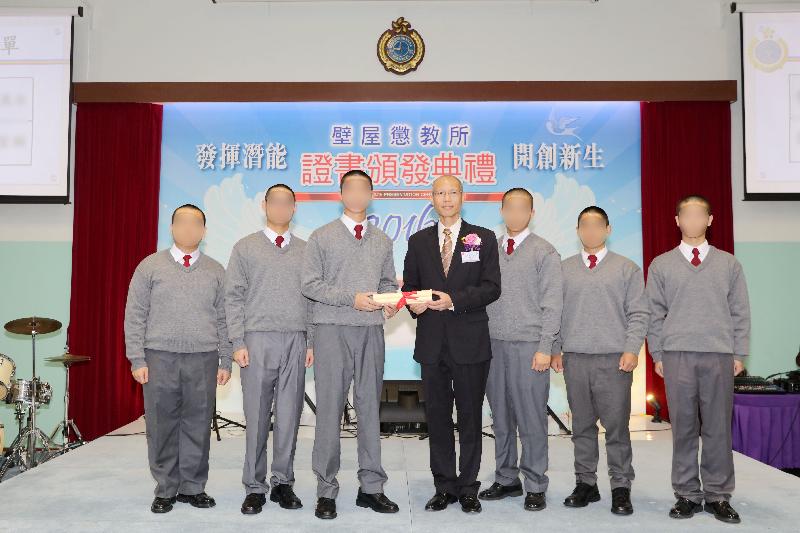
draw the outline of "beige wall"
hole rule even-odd
[[[599,3],[547,0],[529,2],[485,1],[396,2],[386,1],[247,3],[214,6],[209,0],[84,0],[85,16],[76,20],[74,81],[330,81],[519,80],[687,80],[739,79],[739,17],[728,13],[727,0],[603,0]],[[736,241],[800,241],[800,210],[795,202],[742,202],[741,104],[732,105],[733,182]],[[0,206],[0,240],[70,240],[71,208],[62,206]],[[423,34],[428,50],[420,70],[404,78],[385,73],[375,58],[375,40],[392,19],[403,15]],[[77,4],[62,0],[0,0],[0,6],[68,6]]]

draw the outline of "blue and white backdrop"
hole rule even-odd
[[[575,231],[577,213],[588,205],[600,205],[609,212],[613,228],[610,247],[642,265],[640,174],[640,124],[638,103],[596,102],[569,103],[551,102],[417,102],[413,103],[230,103],[168,104],[164,109],[159,238],[159,249],[170,246],[169,219],[176,206],[191,202],[205,209],[209,225],[202,250],[226,266],[232,246],[240,237],[264,227],[264,218],[260,204],[267,186],[285,182],[296,191],[299,203],[292,231],[305,240],[315,228],[341,215],[337,179],[348,170],[359,167],[372,175],[376,193],[368,217],[393,239],[397,275],[401,278],[408,237],[437,220],[428,197],[433,177],[451,173],[463,179],[466,196],[463,218],[502,233],[498,199],[508,187],[525,187],[534,194],[536,212],[531,229],[554,244],[564,259],[580,250]],[[419,379],[419,366],[413,361],[414,323],[404,312],[387,324],[385,379]],[[232,382],[218,392],[218,407],[228,413],[241,413],[241,391],[236,371]],[[568,412],[562,377],[553,375],[550,404],[557,413]],[[644,380],[638,371],[634,380],[634,412],[644,411]],[[313,399],[313,384],[309,373],[307,390]]]

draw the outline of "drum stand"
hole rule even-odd
[[[32,395],[30,402],[26,402],[28,414],[28,424],[18,435],[12,444],[7,454],[6,459],[0,467],[0,483],[12,465],[18,466],[23,470],[31,469],[53,457],[51,450],[54,446],[51,440],[36,425],[36,411],[38,407],[37,397],[39,380],[36,376],[35,357],[36,352],[35,345],[37,332],[35,326],[30,333],[32,341]],[[45,452],[44,458],[37,463],[37,445],[40,441]]]
[[[13,466],[19,466],[22,471],[30,469],[48,460],[54,456],[50,450],[55,447],[54,443],[46,436],[42,430],[34,426],[35,414],[31,416],[39,406],[30,403],[27,409],[29,412],[27,425],[13,442],[7,454],[6,459],[0,467],[0,483],[2,481],[9,469]],[[45,451],[44,456],[41,460],[37,462],[36,448],[37,442],[41,442],[42,447]]]
[[[74,421],[68,417],[69,401],[69,380],[70,368],[75,361],[64,360],[63,363],[66,373],[66,380],[64,402],[64,418],[50,435],[49,440],[53,441],[56,435],[60,430],[62,437],[62,444],[61,448],[56,455],[60,455],[85,444],[81,434]],[[74,442],[70,442],[70,429],[78,439]]]

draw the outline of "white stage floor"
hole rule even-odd
[[[439,513],[424,512],[424,504],[434,491],[428,466],[428,441],[411,438],[390,437],[383,440],[383,464],[389,476],[386,494],[400,505],[400,513],[385,516],[354,506],[357,488],[355,438],[343,439],[337,519],[324,522],[314,517],[315,483],[310,464],[314,428],[301,427],[295,466],[297,481],[295,489],[304,504],[303,510],[285,511],[269,501],[260,515],[244,516],[238,510],[245,493],[240,483],[244,446],[242,430],[223,431],[221,443],[212,438],[210,479],[206,490],[218,501],[214,509],[202,510],[178,503],[172,512],[158,516],[149,511],[154,484],[147,468],[145,435],[106,436],[60,458],[0,483],[0,531],[240,531],[245,528],[279,531],[334,531],[429,532],[500,531],[560,530],[678,532],[693,531],[800,531],[800,479],[735,453],[737,489],[732,502],[742,517],[741,525],[725,525],[704,512],[687,521],[672,520],[666,515],[673,501],[669,480],[671,446],[670,431],[646,431],[668,428],[667,424],[651,424],[648,417],[632,417],[636,477],[632,494],[635,513],[625,518],[610,514],[610,491],[606,476],[601,476],[600,489],[603,500],[583,509],[567,509],[561,502],[573,489],[572,445],[567,437],[551,437],[548,508],[540,512],[524,512],[521,498],[510,498],[497,502],[484,502],[481,515],[465,515],[457,504]],[[493,440],[484,437],[484,457],[480,478],[485,488],[493,480]],[[145,429],[141,419],[114,433],[136,433]],[[606,469],[604,455],[599,468]]]

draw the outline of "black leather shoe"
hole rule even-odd
[[[333,519],[337,517],[335,500],[330,498],[320,497],[317,502],[315,510],[315,517],[322,519]]]
[[[176,497],[168,498],[155,497],[151,505],[151,511],[158,514],[167,513],[173,509],[173,505],[176,501]]]
[[[426,503],[425,508],[426,511],[442,511],[450,504],[456,503],[458,500],[457,496],[447,493],[437,491],[433,497]]]
[[[700,512],[704,507],[699,503],[695,503],[685,498],[679,497],[669,513],[669,517],[677,519],[685,519],[693,517],[695,513]]]
[[[362,492],[359,487],[356,502],[357,507],[369,508],[378,513],[397,513],[399,509],[398,505],[386,497],[384,493],[368,494]]]
[[[194,495],[177,494],[177,501],[184,503],[188,503],[192,506],[198,508],[213,508],[216,504],[215,500],[204,492]]]
[[[249,515],[254,515],[260,513],[264,504],[266,503],[266,496],[261,493],[249,493],[245,498],[241,507],[242,514]]]
[[[466,513],[480,513],[482,509],[481,505],[478,499],[475,495],[463,495],[458,498],[461,505],[462,511]]]
[[[538,511],[542,510],[546,508],[546,498],[544,492],[536,493],[528,492],[526,496],[524,505],[524,509],[528,511]]]
[[[302,508],[302,502],[295,494],[291,485],[285,484],[279,484],[272,488],[270,494],[270,499],[271,501],[279,504],[281,508],[288,509],[298,509]]]
[[[577,508],[586,506],[590,503],[599,501],[601,498],[597,485],[589,485],[582,482],[578,482],[571,495],[564,500],[564,506]]]
[[[719,501],[715,502],[706,502],[704,508],[706,512],[714,514],[715,518],[723,522],[736,524],[741,522],[739,515],[730,505],[728,501]]]
[[[623,487],[618,487],[613,489],[612,490],[612,498],[611,513],[618,515],[629,515],[633,513],[633,507],[630,498],[630,489]]]
[[[510,486],[502,486],[499,482],[495,482],[487,489],[479,493],[478,497],[483,500],[499,500],[508,497],[512,497],[521,496],[523,493],[522,486],[519,482]]]

